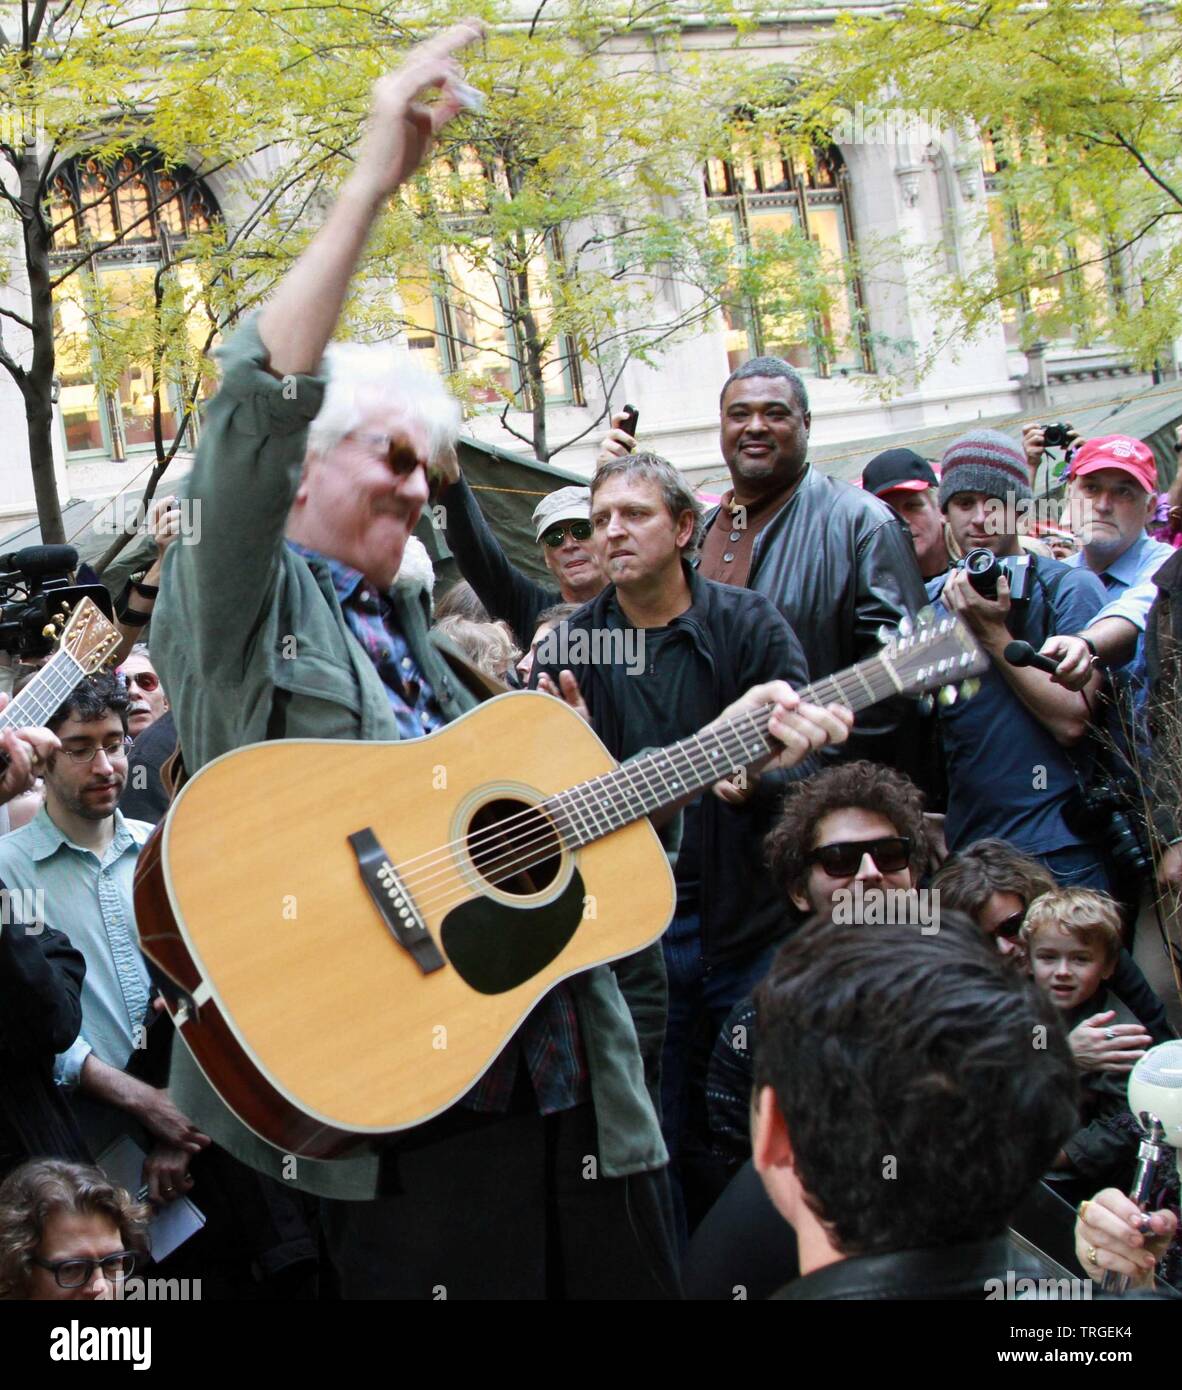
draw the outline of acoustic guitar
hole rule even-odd
[[[185,785],[138,861],[135,901],[142,949],[154,964],[179,1034],[225,1103],[259,1136],[288,1153],[321,1159],[341,1154],[360,1139],[415,1126],[447,1109],[473,1086],[547,989],[578,972],[628,955],[659,939],[675,910],[674,877],[648,817],[781,748],[766,730],[771,706],[714,725],[670,747],[619,766],[586,723],[561,700],[534,691],[496,696],[433,735],[397,743],[282,740],[246,746],[208,763]],[[983,670],[988,662],[959,620],[948,618],[896,639],[878,655],[800,692],[807,701],[865,709],[889,696],[948,687]]]

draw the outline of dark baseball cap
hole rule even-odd
[[[862,476],[862,487],[877,496],[896,490],[917,491],[927,488],[938,488],[939,480],[930,463],[912,450],[905,448],[894,448],[876,455],[867,465]]]

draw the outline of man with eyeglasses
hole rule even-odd
[[[378,80],[354,165],[323,225],[257,317],[244,323],[222,349],[223,382],[206,415],[189,494],[204,509],[201,540],[165,552],[152,651],[170,694],[188,771],[247,743],[278,738],[388,741],[432,733],[477,703],[430,633],[427,596],[402,583],[407,544],[429,498],[429,478],[456,437],[458,411],[440,386],[372,348],[328,346],[373,225],[463,103],[458,56],[484,29],[468,21],[413,49],[399,69]],[[378,1136],[337,1161],[298,1160],[252,1135],[210,1090],[184,1045],[174,1044],[170,1085],[216,1140],[244,1161],[302,1191],[321,1195],[321,1228],[344,1298],[523,1298],[661,1298],[676,1292],[677,1275],[665,1225],[665,1147],[644,1079],[635,1028],[612,968],[603,965],[560,984],[539,1003],[467,1096],[441,1115],[388,1141]],[[390,792],[412,817],[423,789],[396,785]],[[783,725],[809,747],[806,719],[792,711]],[[405,1001],[374,998],[376,1012],[398,1011]]]
[[[117,671],[128,687],[131,698],[128,716],[128,731],[132,739],[136,739],[148,728],[163,717],[170,707],[159,676],[151,660],[147,644],[136,645]]]
[[[454,449],[442,456],[439,467],[445,481],[438,497],[445,509],[445,535],[459,568],[492,617],[508,622],[523,650],[528,649],[542,612],[560,602],[582,604],[593,600],[607,584],[597,549],[592,544],[589,488],[575,485],[562,487],[544,497],[534,510],[532,521],[544,563],[556,581],[557,589],[540,584],[512,565],[481,512],[473,491],[462,473]]]
[[[190,1188],[189,1158],[210,1142],[175,1106],[166,1092],[128,1073],[129,1064],[145,1047],[152,989],[135,933],[132,887],[136,860],[152,826],[124,817],[117,804],[127,776],[127,723],[129,699],[124,684],[111,674],[86,678],[46,722],[62,746],[44,764],[45,802],[31,822],[0,840],[0,881],[37,906],[44,919],[28,924],[36,930],[49,922],[64,930],[87,962],[82,992],[82,1028],[77,1040],[58,1060],[58,1082],[75,1091],[74,1108],[88,1147],[96,1155],[127,1133],[148,1151],[143,1174],[151,1200],[166,1205]]]

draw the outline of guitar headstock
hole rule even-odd
[[[114,653],[121,641],[121,634],[90,598],[83,598],[76,605],[66,621],[59,644],[61,649],[68,651],[88,676],[102,668]]]
[[[901,693],[921,693],[938,690],[948,703],[955,699],[959,686],[988,669],[989,660],[961,619],[954,616],[937,618],[926,609],[915,628],[907,634],[895,636],[879,655],[901,688]]]

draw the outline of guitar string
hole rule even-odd
[[[427,896],[427,891],[435,887],[440,879],[454,879],[459,866],[453,850],[469,845],[469,858],[476,860],[471,847],[485,848],[490,838],[501,837],[498,859],[478,873],[495,883],[551,858],[566,843],[561,830],[550,818],[557,810],[574,830],[572,811],[593,821],[595,832],[591,839],[599,838],[644,814],[646,807],[634,813],[631,807],[621,806],[612,793],[624,789],[619,780],[620,768],[588,783],[584,783],[510,817],[478,835],[454,841],[418,858],[434,860],[409,874],[405,865],[394,866],[411,898],[422,911],[437,905],[438,896]],[[751,733],[760,739],[762,751],[769,751],[764,735],[773,706],[767,704],[706,731],[713,735],[718,731],[737,732],[737,725],[749,724]],[[563,805],[562,800],[573,792],[582,792],[599,782],[610,797],[606,802]],[[680,744],[672,746],[695,775],[718,772],[717,765],[704,753],[696,760]],[[876,685],[866,681],[867,695],[848,701],[863,708],[896,691],[894,683]],[[728,774],[724,772],[688,789],[682,784],[668,798],[676,801],[689,790],[698,790]],[[840,695],[840,688],[830,676],[801,692],[802,696],[815,696],[823,685],[831,684]],[[515,822],[526,833],[505,839],[504,829]],[[759,758],[761,750],[744,750],[744,765]],[[527,850],[527,858],[515,861],[504,859],[508,853]],[[646,759],[624,765],[633,770]],[[627,774],[629,789],[635,794],[636,786]],[[612,810],[620,819],[613,825],[610,820]],[[492,873],[502,873],[502,879],[491,878]],[[760,716],[763,728],[755,723],[756,715]],[[658,750],[657,757],[672,750]],[[466,896],[472,889],[464,882]],[[538,857],[537,852],[544,844],[545,850]],[[521,822],[530,821],[527,829]]]
[[[481,878],[496,884],[554,857],[566,843],[561,830],[546,817],[556,808],[571,823],[570,808],[560,805],[554,808],[543,802],[482,832],[483,838],[503,836],[505,825],[527,819],[533,822],[525,834],[506,839],[497,851],[498,858],[484,866],[478,866],[475,855],[469,854]],[[447,906],[471,896],[474,886],[457,873],[459,866],[453,849],[471,843],[476,837],[466,840],[457,840],[436,852],[435,872],[422,876],[427,864],[413,874],[406,874],[402,865],[396,869],[415,906],[421,911],[437,910]],[[597,839],[645,814],[643,808],[638,812],[616,800],[613,793],[624,789],[619,778],[622,768],[595,780],[604,784],[611,778],[615,785],[603,787],[610,797],[606,803],[576,808],[584,813],[590,811],[596,823]],[[773,706],[769,704],[703,731],[713,736],[722,731],[737,732],[736,725],[747,724],[767,752],[766,729]],[[676,753],[683,759],[696,779],[717,772],[717,765],[704,750],[696,756],[684,746],[699,737],[694,736],[655,755]],[[876,683],[866,679],[864,671],[853,667],[845,676],[856,674],[866,688],[866,694],[860,699],[847,701],[865,707],[896,691],[894,680]],[[827,677],[801,692],[802,698],[816,698],[824,685],[832,685],[837,695],[844,693],[833,677]],[[689,790],[697,790],[727,775],[725,771],[717,777],[711,776]],[[602,817],[613,812],[620,817],[618,824],[604,823]],[[625,777],[634,795],[637,789],[626,772]],[[672,799],[679,799],[687,790],[683,785]],[[758,760],[759,750],[747,757],[746,762]],[[881,669],[880,658],[866,664]],[[557,801],[569,793],[559,793],[549,801]],[[446,885],[439,883],[439,879],[452,880]],[[755,722],[757,714],[761,718],[762,727]],[[576,791],[594,784],[583,783]],[[636,762],[624,766],[636,769]],[[425,892],[436,887],[444,891]],[[523,857],[506,858],[515,853]]]
[[[517,845],[506,845],[499,852],[503,858],[511,847],[517,850],[526,849],[531,853],[516,861],[495,862],[478,870],[482,879],[495,885],[503,882],[518,873],[552,859],[560,850],[561,833],[555,826],[543,824],[535,827],[543,832],[532,839],[520,836]],[[473,896],[474,886],[455,872],[456,859],[449,854],[450,871],[433,877],[451,879],[451,883],[429,897],[420,895],[412,900],[423,911],[432,910],[443,911]],[[617,803],[615,810],[621,817],[618,825],[598,825],[593,839],[600,838],[632,820],[639,819],[637,815],[624,816]],[[639,768],[635,762],[623,766],[607,776],[617,778],[621,775],[626,777],[633,792],[637,789],[631,781],[631,770]],[[723,725],[704,731],[712,736],[728,727]],[[685,751],[678,746],[687,763],[691,762]],[[713,764],[707,764],[707,770],[714,771]],[[948,683],[946,671],[942,683]],[[770,712],[770,705],[760,709]]]
[[[871,702],[856,692],[852,696],[841,688],[839,679],[857,674],[860,679],[864,676],[861,668],[869,668],[873,674],[883,674],[882,657],[874,657],[844,672],[819,679],[799,692],[801,699],[810,702],[832,703],[838,700],[863,709],[896,692],[895,683],[887,676],[880,689],[874,687],[874,698]],[[587,789],[599,782],[601,778],[594,778],[549,796],[539,803],[504,819],[489,829],[448,843],[414,857],[395,867],[401,876],[408,875],[411,868],[421,861],[430,861],[437,856],[448,856],[453,848],[464,845],[477,846],[484,839],[499,835],[516,822],[524,822],[560,798],[578,793],[586,795]],[[753,714],[770,713],[772,706],[767,705],[731,718],[711,728],[723,729],[752,718]],[[626,765],[634,768],[670,750],[663,749]],[[761,755],[758,751],[747,761],[753,761]],[[425,863],[421,869],[428,869],[431,864]],[[600,777],[609,777],[613,773],[605,773]]]

